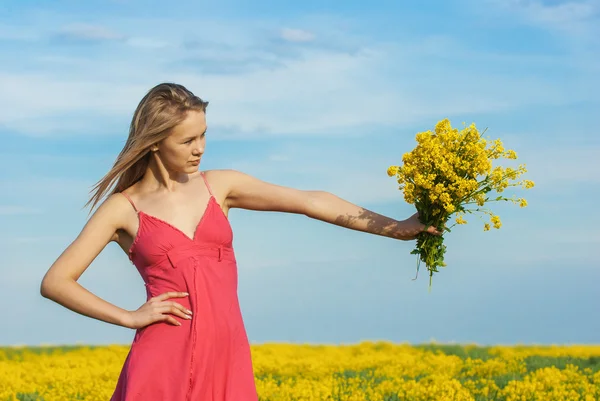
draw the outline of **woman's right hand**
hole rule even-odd
[[[139,329],[156,322],[165,322],[179,326],[182,324],[174,318],[171,314],[187,319],[191,319],[192,312],[179,303],[172,301],[166,301],[170,298],[183,297],[190,295],[184,292],[166,292],[151,298],[139,308],[134,311],[128,311],[126,321],[126,327],[134,329]]]

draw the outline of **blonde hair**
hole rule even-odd
[[[198,111],[205,112],[208,102],[203,100],[181,85],[172,83],[161,83],[149,90],[139,103],[134,113],[130,126],[128,139],[109,172],[102,179],[98,181],[90,192],[94,192],[84,207],[92,203],[90,212],[107,192],[116,179],[117,183],[109,195],[122,191],[134,184],[142,178],[148,166],[150,159],[150,147],[169,136],[171,130],[185,119],[188,111]]]

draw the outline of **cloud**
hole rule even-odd
[[[55,33],[54,37],[61,41],[72,42],[94,43],[107,42],[117,42],[127,46],[139,49],[144,49],[153,50],[162,49],[175,45],[167,40],[158,39],[148,36],[139,36],[124,34],[102,25],[96,25],[81,23],[74,23],[64,26]]]
[[[62,27],[57,33],[57,37],[61,39],[72,40],[95,41],[120,41],[125,40],[126,36],[104,26],[81,23],[74,23]]]
[[[83,78],[59,78],[47,73],[0,73],[0,126],[7,130],[34,135],[53,134],[62,135],[66,132],[97,131],[90,122],[108,115],[113,118],[130,114],[137,101],[148,88],[130,84],[111,85],[101,82],[90,81]]]
[[[491,2],[498,7],[517,14],[520,18],[526,22],[563,33],[576,36],[580,38],[585,36],[589,38],[596,37],[599,31],[600,15],[600,1],[596,0],[551,1],[529,0],[510,0],[512,1],[491,0]]]
[[[281,31],[281,38],[287,41],[292,42],[310,42],[316,39],[316,35],[313,33],[305,30],[288,28],[283,28]]]
[[[33,53],[24,52],[23,61],[54,60],[51,64],[36,62],[43,67],[0,72],[0,125],[7,130],[30,135],[67,135],[85,131],[91,134],[122,133],[138,102],[153,85],[166,81],[182,83],[210,102],[211,127],[220,126],[239,136],[302,135],[344,135],[349,130],[405,126],[444,115],[492,113],[542,104],[561,104],[587,100],[594,93],[576,90],[586,79],[583,75],[564,80],[549,80],[538,74],[539,67],[553,65],[555,59],[537,60],[535,67],[528,66],[522,57],[515,72],[514,58],[490,58],[489,54],[470,51],[453,38],[436,36],[411,37],[404,42],[389,42],[352,38],[344,41],[344,29],[325,35],[329,40],[289,43],[285,46],[272,40],[274,32],[287,32],[288,38],[305,39],[320,29],[312,26],[310,31],[261,28],[252,23],[229,23],[207,22],[207,28],[214,29],[217,41],[186,39],[180,21],[137,21],[106,29],[100,20],[97,25],[67,25],[68,35],[94,41],[119,41],[126,46],[115,50],[110,57],[97,54],[65,57],[54,55],[53,48]],[[159,38],[148,39],[156,23],[166,28]],[[160,54],[144,50],[161,48]],[[204,26],[204,21],[196,21],[193,25]]]

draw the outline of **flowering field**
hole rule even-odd
[[[412,400],[561,400],[600,400],[600,346],[490,347],[437,345],[433,344],[416,346],[378,342],[364,342],[356,345],[330,346],[276,344],[252,345],[252,351],[260,400],[385,400],[389,401]],[[0,348],[0,401],[62,401],[69,400],[108,401],[129,347],[125,346],[13,348]]]

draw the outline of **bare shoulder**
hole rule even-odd
[[[128,226],[128,219],[131,219],[133,208],[131,204],[123,194],[119,193],[115,193],[108,196],[100,205],[93,214],[90,220],[102,221],[103,224],[107,225],[115,230],[115,234],[111,238],[111,240],[116,241],[118,237],[116,231],[124,228]]]
[[[232,179],[234,179],[236,175],[240,174],[240,172],[236,170],[230,169],[212,169],[210,170],[206,170],[203,172],[207,180],[210,182],[211,186],[227,186],[226,184]]]
[[[234,169],[206,170],[205,175],[212,188],[217,188],[227,208],[239,208],[253,210],[276,211],[305,214],[313,195],[319,191],[306,191],[267,182],[251,175]]]
[[[198,180],[202,181],[201,174],[205,174],[204,175],[212,191],[218,198],[220,197],[224,199],[226,195],[228,186],[227,185],[229,178],[228,172],[232,170],[222,169],[213,169],[211,170],[205,170],[199,173],[197,177]],[[201,184],[204,185],[203,181]]]
[[[252,179],[253,177],[234,169],[213,169],[204,171],[204,174],[212,190],[216,197],[221,199],[226,203],[227,203],[233,190],[235,189],[236,183],[238,184],[246,179]]]
[[[205,176],[212,186],[216,186],[224,188],[230,188],[237,183],[242,182],[246,180],[252,180],[256,178],[246,173],[233,169],[213,169],[204,171]]]

